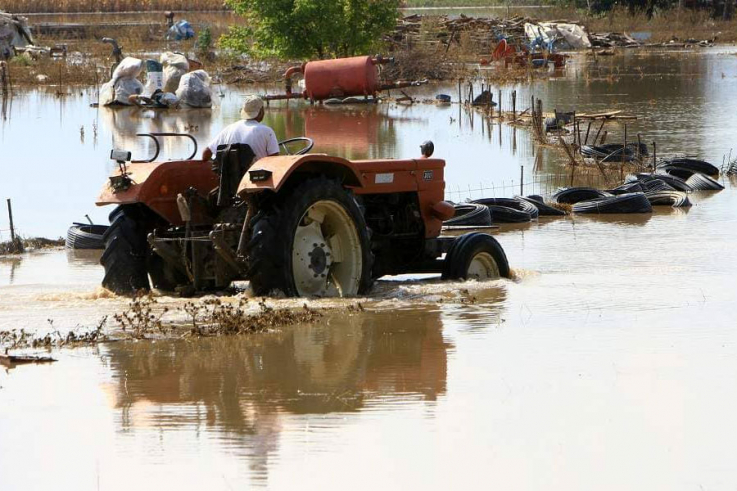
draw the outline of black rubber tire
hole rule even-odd
[[[472,203],[487,206],[491,214],[492,223],[523,223],[528,222],[539,216],[539,212],[536,206],[530,202],[513,198],[483,198],[472,201]]]
[[[676,177],[685,180],[689,179],[695,172],[692,170],[678,166],[668,164],[670,165],[659,165],[654,173],[657,175],[668,175]]]
[[[454,204],[455,214],[451,219],[445,221],[442,225],[451,226],[490,226],[492,223],[492,216],[488,207],[473,203]]]
[[[635,182],[626,183],[619,186],[613,189],[606,191],[613,195],[618,195],[631,193],[636,192],[644,192],[648,190],[642,183],[638,181],[633,181]]]
[[[672,158],[663,161],[657,165],[657,168],[672,166],[688,170],[692,172],[698,172],[715,178],[719,176],[720,172],[718,168],[711,163],[701,160],[686,158]]]
[[[553,194],[552,198],[554,202],[561,204],[574,204],[583,201],[609,197],[613,195],[603,191],[588,187],[573,187],[560,190]]]
[[[535,195],[531,195],[526,197],[519,197],[519,199],[527,201],[533,204],[538,210],[539,216],[565,216],[566,212],[557,208],[555,208],[546,204],[541,196]]]
[[[525,200],[518,196],[513,197],[515,198],[487,198],[475,200],[472,202],[486,205],[492,209],[492,219],[494,219],[493,207],[499,206],[514,209],[529,214],[532,220],[539,217],[539,211],[536,205],[532,201]]]
[[[105,250],[100,260],[105,271],[102,286],[117,294],[132,294],[140,290],[149,290],[150,286],[147,271],[147,258],[150,253],[146,238],[148,232],[142,212],[137,206],[124,206],[117,207],[110,215],[111,225],[103,236]]]
[[[637,180],[641,181],[647,185],[648,182],[657,179],[663,181],[675,190],[686,192],[690,192],[694,190],[684,180],[674,176],[665,174],[652,174],[638,173],[636,176],[627,176],[627,181],[630,182]]]
[[[642,183],[645,192],[672,191],[676,191],[673,187],[664,181],[660,179],[655,178]]]
[[[675,191],[669,191],[650,191],[645,194],[652,206],[688,207],[693,206],[686,193]]]
[[[105,245],[103,241],[103,236],[109,227],[105,225],[96,225],[75,223],[68,229],[65,244],[66,248],[71,249],[104,249]]]
[[[573,212],[579,214],[589,213],[608,214],[643,213],[648,213],[652,212],[652,207],[644,193],[631,193],[617,196],[613,196],[580,202],[573,205]]]
[[[723,185],[712,178],[706,175],[697,172],[692,175],[686,182],[693,190],[706,191],[719,191],[724,189]]]
[[[373,280],[372,275],[373,255],[370,249],[369,233],[363,216],[354,198],[336,181],[321,176],[305,180],[290,190],[282,190],[266,208],[261,210],[252,220],[252,235],[246,250],[248,262],[248,276],[253,294],[263,296],[279,291],[290,297],[299,296],[292,270],[292,250],[295,232],[299,222],[308,208],[317,201],[326,200],[334,201],[344,208],[354,222],[362,248],[362,272],[358,287],[358,295],[369,293]]]
[[[508,261],[505,252],[499,243],[490,235],[476,232],[472,232],[460,236],[455,239],[444,259],[442,275],[442,279],[447,280],[453,280],[468,279],[468,269],[471,262],[476,255],[483,252],[489,253],[496,263],[501,277],[506,278],[510,278],[510,271]]]

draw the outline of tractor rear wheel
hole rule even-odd
[[[100,261],[106,271],[101,285],[116,294],[130,294],[140,290],[150,290],[146,266],[149,249],[146,239],[147,233],[144,213],[136,206],[119,206],[110,215],[110,226],[103,236],[105,249]]]
[[[289,191],[282,191],[269,206],[261,210],[254,219],[253,233],[247,248],[248,276],[253,292],[257,295],[266,295],[279,290],[288,296],[327,297],[342,297],[363,294],[369,291],[372,281],[371,271],[373,261],[367,228],[363,217],[354,199],[338,182],[321,177],[307,179]]]
[[[479,281],[497,279],[501,277],[508,278],[510,274],[508,260],[500,244],[491,235],[474,232],[460,236],[454,241],[446,255],[443,266],[442,278],[455,280],[462,279],[474,279]]]
[[[174,291],[177,287],[188,283],[187,278],[180,272],[169,265],[159,256],[151,250],[146,237],[156,226],[161,224],[161,220],[148,210],[136,205],[125,205],[117,207],[109,216],[110,226],[102,237],[104,252],[100,261],[106,271],[101,285],[117,294],[131,294],[141,290],[148,291],[152,287],[164,291]]]

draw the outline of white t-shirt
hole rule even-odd
[[[225,127],[214,139],[208,146],[213,155],[215,154],[218,146],[236,143],[247,144],[250,146],[255,155],[255,161],[266,156],[279,153],[279,148],[277,139],[274,131],[269,127],[254,120],[240,120]]]

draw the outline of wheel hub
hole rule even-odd
[[[323,243],[319,244],[313,244],[313,249],[307,254],[310,259],[310,262],[307,268],[311,269],[315,276],[321,275],[319,276],[325,277],[327,271],[332,263],[330,249]]]

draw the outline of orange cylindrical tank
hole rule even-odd
[[[304,67],[304,79],[306,96],[313,100],[322,100],[334,97],[341,97],[374,95],[378,89],[378,70],[370,56],[356,57],[308,62]]]

